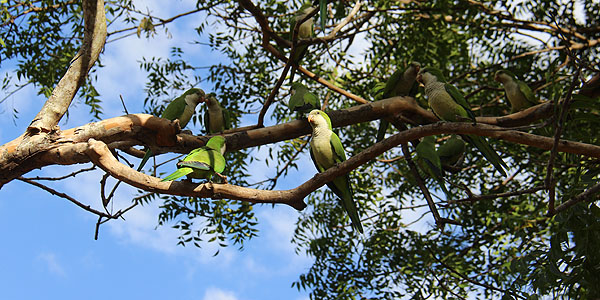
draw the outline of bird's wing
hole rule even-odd
[[[164,110],[161,115],[161,118],[167,119],[172,121],[179,118],[183,113],[186,105],[184,96],[180,96],[172,101]]]
[[[538,101],[535,96],[533,92],[529,86],[524,82],[519,80],[517,83],[520,90],[523,94],[527,100],[530,104],[534,105],[538,104]]]
[[[161,182],[174,180],[191,173],[193,172],[193,169],[189,168],[180,168],[173,173],[161,180]]]
[[[345,153],[340,139],[339,138],[333,131],[330,139],[330,143],[333,150],[334,158],[334,162],[339,163],[345,161],[346,159]]]
[[[471,110],[469,104],[464,97],[460,92],[454,85],[447,83],[444,84],[446,92],[453,98],[455,102],[461,106],[466,111],[467,115],[468,116],[464,116],[467,117],[473,121],[475,121],[475,116]]]

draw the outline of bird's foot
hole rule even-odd
[[[227,178],[228,177],[219,173],[215,172],[216,176],[217,174],[223,182],[223,183],[228,184]]]
[[[185,129],[187,130],[182,130],[181,133],[184,134],[192,135],[193,134],[191,130]]]

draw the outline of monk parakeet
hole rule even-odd
[[[196,106],[205,99],[205,94],[203,90],[196,88],[191,88],[182,95],[171,101],[163,111],[161,115],[161,118],[167,119],[172,121],[178,118],[181,129],[187,125],[195,111]],[[137,170],[140,171],[152,155],[152,151],[148,148]]]
[[[461,159],[464,154],[465,148],[465,142],[461,138],[456,136],[453,136],[438,148],[437,153],[440,159],[442,166],[445,167],[449,166],[451,167],[455,166],[460,159]]]
[[[455,86],[446,83],[443,75],[440,70],[433,68],[425,68],[420,71],[417,77],[418,81],[423,83],[425,87],[425,93],[428,98],[428,103],[437,117],[442,120],[454,122],[469,121],[475,122],[475,116],[469,107],[469,105],[464,97]],[[504,168],[508,168],[501,158],[491,147],[483,137],[472,135],[461,135],[462,138],[477,148],[482,154],[502,175],[507,176]]]
[[[422,140],[416,147],[416,152],[419,165],[423,170],[439,184],[442,190],[447,196],[447,200],[451,199],[451,195],[446,188],[445,183],[443,179],[443,175],[442,163],[439,156],[435,149],[435,138],[432,136],[425,136]]]
[[[290,41],[293,41],[293,32],[297,22],[299,22],[305,18],[309,15],[313,8],[310,2],[305,2],[294,15],[290,23],[291,24],[290,35]],[[313,18],[309,18],[300,25],[298,31],[297,40],[305,39],[309,38],[313,36],[314,32],[313,26],[314,22]],[[296,47],[293,57],[290,57],[291,61],[296,65],[299,64],[302,59],[306,53],[308,45],[304,45]],[[292,83],[296,67],[292,66],[290,77],[290,83]]]
[[[288,108],[293,111],[297,111],[301,114],[304,114],[314,109],[320,109],[321,105],[319,100],[317,96],[310,92],[306,86],[298,82],[294,82],[291,87],[291,96],[288,102]]]
[[[226,149],[225,138],[221,136],[214,136],[207,142],[205,146],[192,150],[183,160],[177,163],[177,170],[160,181],[169,181],[177,179],[185,175],[189,178],[204,179],[211,180],[212,176],[216,174],[222,178],[226,178],[220,174],[225,168],[226,161],[223,155]]]
[[[332,130],[331,120],[326,113],[320,110],[312,110],[308,116],[308,120],[312,128],[312,137],[310,141],[310,151],[311,157],[318,171],[322,172],[346,160],[346,158],[343,147],[339,138]],[[326,184],[341,200],[342,206],[348,214],[354,228],[363,234],[363,229],[361,224],[356,205],[353,199],[353,193],[350,184],[348,174],[338,177]]]
[[[195,111],[196,106],[201,102],[204,101],[205,95],[203,90],[196,88],[191,88],[182,95],[171,101],[163,111],[161,115],[161,118],[167,119],[172,121],[178,119],[181,128],[184,128],[190,120]],[[138,173],[142,169],[152,155],[152,151],[147,147],[145,154],[137,169]],[[102,200],[105,208],[108,205],[111,197],[110,196]],[[121,181],[118,181],[113,188],[110,194],[112,195],[113,193],[119,185]]]
[[[408,68],[404,71],[398,70],[392,74],[386,83],[383,93],[383,99],[398,96],[409,96],[413,97],[417,94],[418,88],[418,84],[416,80],[416,77],[420,69],[420,63],[416,62],[411,62]],[[384,119],[381,119],[379,129],[377,134],[376,141],[379,142],[383,139],[389,125],[388,121]]]
[[[224,109],[222,107],[216,98],[214,93],[209,93],[206,98],[205,101],[207,109],[204,115],[204,120],[206,131],[210,134],[219,133],[224,131],[230,128],[230,124],[229,113]]]
[[[503,84],[506,96],[511,105],[511,113],[514,113],[523,110],[539,103],[538,102],[532,91],[528,85],[522,81],[518,80],[516,76],[511,72],[507,70],[500,70],[495,73],[494,80],[500,82]]]

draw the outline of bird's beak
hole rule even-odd
[[[500,82],[500,78],[499,75],[495,75],[494,80],[498,82]]]
[[[416,80],[420,83],[422,83],[422,74],[419,73],[416,78]]]
[[[314,116],[310,115],[307,117],[309,123],[312,123],[313,117]]]

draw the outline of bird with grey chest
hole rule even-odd
[[[346,160],[345,153],[340,139],[332,130],[331,120],[327,114],[320,110],[312,110],[308,116],[308,121],[312,128],[312,136],[310,142],[310,151],[311,157],[318,171],[322,172]],[[353,198],[353,192],[351,188],[348,174],[334,178],[334,179],[326,184],[340,199],[341,204],[349,216],[353,227],[363,234],[363,230],[356,205]]]

